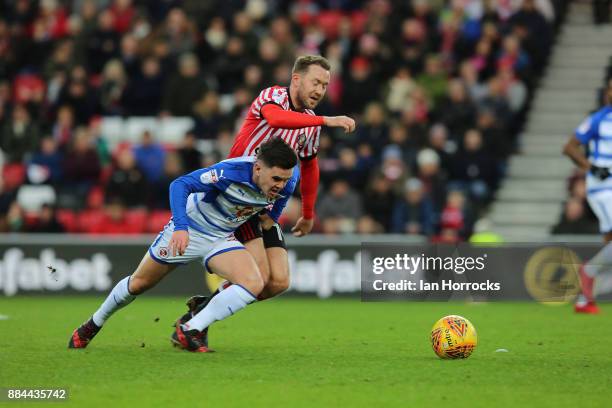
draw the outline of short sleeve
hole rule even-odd
[[[587,144],[595,135],[596,124],[595,123],[595,115],[591,115],[584,119],[581,123],[575,130],[575,134],[577,139],[583,144]]]

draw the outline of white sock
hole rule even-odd
[[[612,266],[612,243],[608,243],[592,258],[585,264],[584,270],[587,275],[593,278],[603,270]]]
[[[222,320],[236,313],[257,299],[254,296],[240,285],[234,284],[219,292],[219,294],[213,297],[206,307],[190,320],[183,326],[186,330],[191,330],[195,329],[201,331],[216,321]]]
[[[98,326],[101,327],[105,322],[113,313],[132,302],[137,296],[130,294],[128,287],[131,276],[128,276],[117,283],[99,309],[94,313],[93,318],[94,323]]]

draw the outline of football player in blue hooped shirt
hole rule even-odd
[[[609,81],[605,90],[606,105],[585,119],[578,127],[565,145],[563,152],[579,167],[586,172],[587,201],[599,220],[600,230],[603,235],[605,245],[598,253],[579,268],[579,273],[581,284],[581,294],[577,297],[574,308],[577,313],[598,314],[600,308],[595,304],[596,291],[595,278],[603,279],[604,274],[609,274],[612,266],[612,81]],[[581,145],[588,145],[588,156],[581,150]]]
[[[263,283],[255,260],[239,241],[234,238],[233,232],[255,213],[264,211],[276,222],[296,186],[299,176],[296,153],[282,139],[276,138],[261,145],[257,156],[230,159],[177,178],[170,186],[170,198],[172,218],[152,244],[134,273],[120,281],[92,317],[73,332],[69,342],[69,348],[85,348],[113,313],[133,301],[136,296],[153,287],[178,266],[195,260],[202,261],[209,272],[213,272],[233,284],[213,298],[203,309],[184,324],[177,324],[172,337],[173,342],[190,351],[199,352],[208,352],[207,329],[214,322],[229,317],[254,301],[263,288]]]

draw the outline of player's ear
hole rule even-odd
[[[293,72],[291,76],[291,81],[296,83],[298,86],[300,83],[301,77],[300,73],[296,72]]]

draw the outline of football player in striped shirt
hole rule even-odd
[[[294,236],[300,237],[308,234],[312,230],[314,219],[314,209],[319,183],[319,169],[316,157],[319,145],[319,138],[322,126],[342,128],[347,133],[355,130],[355,120],[346,116],[317,116],[313,110],[324,98],[330,79],[330,63],[324,57],[311,55],[298,57],[294,64],[290,83],[288,87],[274,86],[264,89],[252,103],[242,126],[230,152],[230,157],[236,157],[254,155],[261,143],[274,138],[281,138],[294,149],[300,160],[300,189],[302,200],[302,213],[296,224],[292,229]],[[286,247],[281,229],[270,217],[257,215],[241,226],[236,235],[256,260],[265,283],[265,287],[258,299],[263,300],[277,295],[285,291],[289,285],[289,267]],[[184,321],[205,304],[208,298],[202,296],[194,296],[186,302],[190,310],[180,319]]]
[[[607,83],[605,94],[608,104],[586,118],[577,128],[564,147],[564,153],[578,166],[586,172],[587,201],[599,220],[600,230],[604,238],[605,246],[592,258],[579,268],[582,293],[578,296],[574,309],[578,313],[596,314],[600,311],[595,302],[596,291],[595,282],[598,277],[601,290],[606,282],[612,282],[612,144],[612,80]],[[581,145],[588,146],[588,157],[582,150]]]

